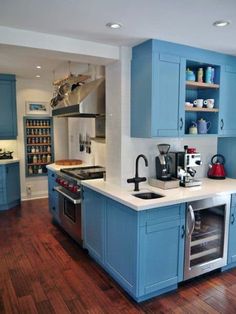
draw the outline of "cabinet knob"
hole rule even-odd
[[[224,120],[222,118],[220,121],[220,129],[223,130],[224,126]]]
[[[185,227],[186,226],[182,225],[182,229],[181,238],[183,239],[185,235]]]
[[[181,131],[183,127],[183,118],[181,116],[180,121],[180,127],[179,127]]]

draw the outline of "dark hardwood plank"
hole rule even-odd
[[[23,202],[21,206],[5,212],[0,212],[0,314],[7,314],[30,313],[49,314],[73,313],[78,314],[91,313],[98,314],[115,313],[130,314],[143,313],[147,314],[158,313],[227,313],[236,313],[236,269],[223,273],[212,273],[181,284],[178,290],[152,299],[139,304],[133,301],[115,281],[100,267],[91,259],[87,253],[72,240],[56,225],[52,223],[48,208],[47,198],[38,200]]]

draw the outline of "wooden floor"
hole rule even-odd
[[[16,208],[6,212],[0,212],[0,313],[86,313],[176,313],[236,313],[236,270],[225,273],[215,273],[181,285],[178,291],[167,294],[139,304],[135,303],[83,250],[64,233],[52,223],[47,207],[47,199],[23,202],[21,208]]]

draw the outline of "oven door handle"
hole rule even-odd
[[[195,227],[195,217],[193,208],[190,204],[188,207],[189,215],[191,223],[191,226],[189,226],[189,218],[188,221],[188,235],[191,235]]]
[[[81,203],[81,199],[75,199],[69,196],[69,195],[62,191],[60,187],[54,187],[54,190],[58,192],[58,193],[62,195],[69,200],[74,204],[79,204]]]

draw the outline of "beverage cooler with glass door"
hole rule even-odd
[[[186,280],[224,266],[227,264],[228,231],[229,225],[230,201],[230,195],[224,196],[217,196],[210,198],[187,203],[186,222],[185,256],[184,271],[184,279]]]

